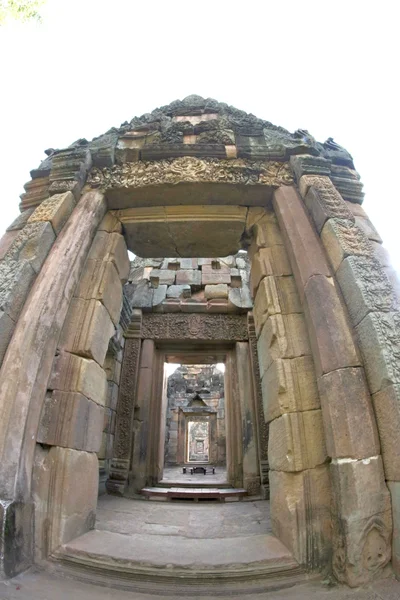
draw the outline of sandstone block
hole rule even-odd
[[[115,233],[122,234],[122,226],[121,222],[112,212],[108,211],[101,222],[99,226],[98,231],[104,231],[108,233]]]
[[[168,286],[166,285],[159,285],[158,287],[153,290],[153,295],[152,302],[153,306],[157,306],[159,305],[165,300],[167,293]]]
[[[176,282],[178,285],[182,285],[186,284],[196,286],[201,286],[202,274],[200,270],[188,269],[183,270],[176,271]]]
[[[56,194],[45,200],[39,205],[30,217],[28,221],[30,223],[50,221],[55,234],[58,235],[64,225],[68,219],[74,208],[76,203],[73,195],[70,191],[62,194]]]
[[[284,246],[274,246],[270,248],[260,249],[254,256],[251,264],[250,285],[252,292],[254,298],[260,282],[265,276],[285,276],[293,274],[291,268]]]
[[[21,230],[25,226],[28,221],[29,218],[35,210],[34,206],[32,208],[24,210],[19,215],[6,230],[7,231]]]
[[[26,261],[4,260],[0,262],[0,310],[4,311],[15,322],[16,322],[36,275],[30,263]]]
[[[324,465],[311,470],[307,470],[299,473],[290,473],[274,471],[270,471],[269,478],[271,497],[271,519],[273,532],[293,554],[294,558],[301,564],[311,568],[320,568],[331,561],[331,539],[332,535],[331,514],[331,492],[329,470],[328,466]]]
[[[347,582],[351,587],[362,585],[382,575],[384,567],[389,563],[391,556],[391,539],[392,525],[390,495],[385,483],[381,457],[376,456],[371,458],[360,460],[340,459],[331,463],[332,488],[335,499],[333,553],[333,571],[339,581]]]
[[[15,327],[14,321],[10,318],[8,314],[0,310],[0,366],[2,362],[8,346],[10,340]]]
[[[320,233],[326,221],[331,218],[345,219],[354,222],[354,217],[339,193],[331,182],[329,178],[319,178],[319,181],[314,181],[305,197],[305,203],[313,220],[319,234]]]
[[[387,480],[396,481],[400,481],[400,454],[399,450],[400,444],[400,385],[391,385],[386,387],[372,396],[382,449],[382,453],[385,475]]]
[[[111,381],[108,381],[107,389],[107,393],[106,406],[116,412],[118,404],[119,386],[115,383]]]
[[[277,216],[286,244],[285,244],[293,270],[301,300],[303,296],[303,290],[308,280],[315,275],[330,276],[330,271],[318,236],[311,224],[305,208],[294,188],[283,186],[274,192],[274,205]]]
[[[356,330],[361,351],[364,361],[364,365],[370,389],[373,394],[379,391],[385,387],[392,384],[400,384],[400,315],[396,312],[385,313],[381,312],[370,313],[357,325]]]
[[[398,308],[398,302],[388,277],[380,263],[375,258],[351,256],[343,260],[337,272],[337,278],[347,305],[348,309],[353,325],[357,325],[370,311],[374,312],[378,311],[387,312],[392,311]]]
[[[203,313],[207,312],[208,306],[206,301],[197,300],[193,299],[184,299],[180,302],[178,310],[180,310],[183,312],[192,312]]]
[[[130,270],[130,263],[125,241],[122,235],[115,233],[108,233],[105,231],[98,231],[94,239],[89,255],[89,259],[113,262],[123,283],[127,282]]]
[[[321,232],[321,239],[328,255],[332,266],[336,273],[342,261],[349,256],[358,256],[373,257],[373,250],[370,242],[358,226],[348,219],[330,219],[324,226]]]
[[[396,481],[389,481],[387,483],[391,495],[392,511],[393,524],[392,551],[392,562],[393,570],[398,578],[400,571],[400,482]]]
[[[291,472],[313,468],[324,463],[327,459],[321,410],[317,409],[312,411],[296,412],[284,414],[270,423],[269,430],[268,457],[271,470]]]
[[[27,261],[32,267],[36,274],[39,272],[55,240],[55,235],[50,222],[28,223],[18,234],[5,255],[4,260],[9,261]]]
[[[363,207],[359,204],[349,201],[345,201],[348,208],[352,213],[355,217],[361,217],[368,218],[368,216]]]
[[[305,175],[314,175],[329,176],[331,171],[331,161],[319,156],[315,156],[306,154],[296,155],[290,157],[290,165],[295,175],[297,181],[300,181],[301,177]]]
[[[156,285],[172,285],[175,283],[176,271],[167,269],[152,269],[150,276],[150,281],[156,288]]]
[[[379,262],[383,267],[392,267],[392,262],[391,257],[387,249],[379,243],[372,241],[370,241],[373,251],[373,255]]]
[[[338,290],[332,277],[314,276],[309,279],[305,288],[305,312],[309,326],[308,331],[312,348],[317,376],[342,368],[350,366],[360,366],[361,360],[358,351],[353,339],[351,327],[341,303]]]
[[[109,459],[113,457],[114,435],[104,432],[103,431],[100,448],[98,454],[99,459]]]
[[[282,315],[279,314],[269,317],[263,327],[257,343],[261,378],[274,359],[281,358],[293,358],[301,356],[310,355],[311,351],[308,342],[308,338],[304,319],[303,315],[299,314]]]
[[[201,281],[202,285],[215,284],[230,284],[231,280],[230,269],[227,268],[227,273],[224,268],[218,269],[212,269],[211,266],[209,270],[203,270],[209,265],[205,265],[202,269],[201,275],[202,277]]]
[[[367,217],[357,216],[355,219],[356,225],[363,231],[367,238],[378,243],[382,243],[382,239],[374,226],[371,222]]]
[[[240,288],[234,288],[229,289],[229,301],[235,306],[241,308],[252,308],[253,306],[250,290],[247,283]]]
[[[302,309],[293,276],[279,277],[275,277],[267,276],[261,280],[256,296],[254,304],[254,318],[257,335],[259,334],[265,321],[271,315],[278,314],[301,313]]]
[[[1,237],[0,242],[0,260],[4,258],[14,241],[19,234],[19,230],[14,230],[10,231],[6,231],[6,233]]]
[[[114,332],[114,327],[106,308],[97,300],[84,300],[80,298],[73,298],[71,302],[70,306],[60,339],[59,347],[69,352],[88,358],[92,358],[101,365],[103,364],[107,351],[109,341]]]
[[[79,298],[87,300],[93,299],[100,300],[107,310],[114,324],[117,325],[119,321],[122,305],[122,285],[117,270],[112,262],[106,262],[91,259],[87,261],[84,271],[74,295]]]
[[[227,284],[216,284],[214,285],[206,285],[205,288],[205,298],[207,299],[220,298],[228,298],[228,288]]]
[[[266,248],[278,245],[282,245],[284,244],[281,232],[280,231],[276,216],[272,212],[268,212],[263,209],[254,208],[250,208],[249,211],[254,213],[249,215],[246,224],[246,229],[251,229],[253,240],[257,248]],[[255,224],[251,224],[253,220]]]
[[[379,439],[369,392],[362,368],[345,368],[334,371],[319,378],[318,381],[328,454],[333,458],[351,458],[360,459],[378,455],[380,451]]]
[[[20,208],[23,210],[38,206],[42,201],[49,197],[49,177],[44,177],[38,178],[28,182],[24,185],[25,193],[20,196],[21,198]]]
[[[36,538],[38,550],[51,552],[61,545],[85,533],[94,527],[98,490],[98,460],[96,454],[59,447],[53,447],[48,450],[38,451],[35,460],[33,476],[33,493],[36,511]]]
[[[168,287],[166,296],[168,297],[166,298],[179,298],[181,297],[186,298],[190,297],[191,293],[191,290],[190,285],[184,284],[186,285],[172,285]]]
[[[75,392],[80,393],[101,406],[105,405],[107,393],[107,383],[105,371],[94,361],[66,352],[62,352],[55,357],[52,372],[48,384],[48,389]]]
[[[153,304],[153,298],[155,289],[151,288],[149,283],[145,278],[136,285],[131,284],[127,284],[123,287],[130,304],[134,308],[151,308]]]
[[[303,356],[298,358],[288,359],[276,359],[264,373],[262,380],[262,389],[264,413],[265,420],[269,422],[283,414],[291,412],[311,410],[320,408],[320,404],[315,374],[313,361],[311,356]]]
[[[46,396],[41,416],[37,437],[37,441],[44,444],[69,448],[91,452],[97,452],[100,448],[104,417],[104,409],[81,394],[73,392],[54,391]]]

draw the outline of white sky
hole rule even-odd
[[[95,0],[47,0],[43,25],[10,24],[0,29],[1,82],[0,123],[1,206],[0,231],[4,230],[18,213],[19,196],[31,170],[44,158],[43,149],[64,147],[81,137],[91,138],[124,121],[193,93],[223,101],[291,130],[305,128],[321,142],[330,136],[351,152],[364,183],[366,195],[364,206],[384,240],[396,267],[400,271],[399,216],[400,174],[398,169],[399,121],[399,3],[394,0],[278,1],[204,0],[200,3],[175,1]]]

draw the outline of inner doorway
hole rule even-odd
[[[163,391],[166,395],[165,428],[163,482],[176,483],[222,483],[227,484],[226,467],[226,432],[225,413],[226,409],[224,376],[225,363],[199,364],[184,364],[164,363],[166,384]]]

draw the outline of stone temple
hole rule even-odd
[[[190,96],[113,128],[94,140],[79,139],[66,149],[46,150],[47,158],[34,170],[21,198],[21,214],[9,227],[0,245],[0,557],[2,578],[11,578],[32,566],[107,585],[137,586],[147,580],[164,590],[208,589],[223,593],[284,587],[312,578],[331,579],[355,588],[400,572],[400,286],[380,237],[362,207],[363,187],[350,154],[331,139],[319,144],[306,129],[292,132],[213,99]]]

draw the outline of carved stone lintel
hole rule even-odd
[[[143,314],[142,334],[142,338],[158,340],[163,339],[167,340],[171,339],[180,340],[207,340],[238,341],[247,340],[248,336],[246,319],[246,315],[236,315],[216,314],[212,315],[196,314]]]
[[[223,183],[249,185],[264,185],[274,187],[282,185],[292,185],[293,180],[288,163],[261,161],[252,161],[241,159],[233,160],[201,159],[194,157],[182,157],[174,159],[167,159],[156,161],[143,161],[125,164],[103,169],[94,168],[90,171],[88,181],[92,187],[105,189],[114,188],[146,187],[152,185],[175,184],[186,182]]]

